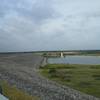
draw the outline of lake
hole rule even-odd
[[[57,58],[48,58],[47,62],[50,64],[100,64],[100,56],[67,56],[60,58],[61,57]]]

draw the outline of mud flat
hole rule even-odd
[[[87,95],[72,89],[71,88],[62,86],[45,78],[39,74],[38,70],[40,65],[44,58],[41,56],[30,53],[20,54],[16,53],[18,54],[0,54],[0,80],[5,80],[9,82],[9,84],[14,85],[18,88],[25,91],[34,96],[34,95],[40,97],[40,100],[100,100],[100,99],[94,97],[89,95]]]

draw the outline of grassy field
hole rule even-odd
[[[17,89],[15,88],[17,87],[12,87],[6,82],[1,82],[0,80],[0,84],[1,86],[3,91],[3,95],[4,95],[8,98],[10,99],[8,100],[40,100],[36,97],[30,96],[30,95],[24,92]]]
[[[67,65],[61,64],[49,64],[45,66],[46,67],[40,69],[40,73],[46,77],[52,80],[56,81],[61,84],[65,85],[78,90],[91,95],[98,97],[100,97],[100,65],[82,65],[72,64],[74,65],[66,64]]]

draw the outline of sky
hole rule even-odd
[[[82,50],[87,49],[100,49],[100,0],[0,0],[0,52],[17,51],[32,51],[51,50]]]

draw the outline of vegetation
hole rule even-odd
[[[24,92],[17,89],[15,88],[17,87],[12,87],[6,82],[1,82],[2,92],[3,90],[3,95],[4,95],[8,98],[10,99],[8,100],[40,100],[38,98],[31,96],[28,94]]]
[[[49,64],[47,65],[43,68],[40,69],[41,74],[48,78],[58,82],[61,84],[71,87],[80,91],[84,92],[88,94],[93,95],[97,97],[100,97],[100,65],[85,65],[71,64],[73,65],[67,64]]]

